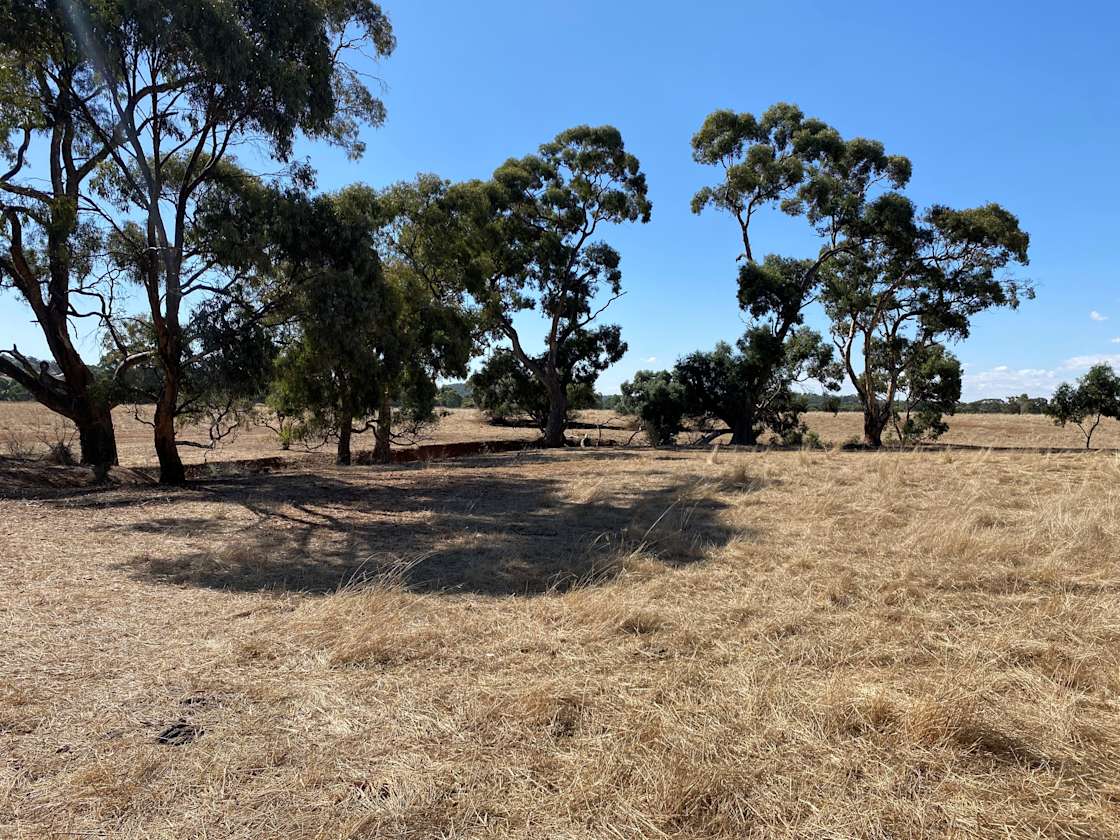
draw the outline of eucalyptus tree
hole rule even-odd
[[[642,370],[635,373],[633,379],[623,383],[618,408],[619,413],[636,416],[650,443],[655,446],[662,446],[674,443],[677,435],[682,431],[684,418],[688,410],[684,386],[672,372]]]
[[[917,382],[928,379],[922,369],[932,361],[945,360],[942,343],[967,338],[972,316],[995,307],[1018,307],[1021,297],[1034,295],[1030,286],[1004,271],[1011,264],[1027,264],[1029,239],[1014,215],[995,203],[959,211],[937,205],[921,214],[906,197],[895,195],[878,206],[867,223],[889,235],[870,239],[831,262],[820,296],[831,322],[831,331],[849,379],[858,396],[864,412],[864,444],[880,447],[884,430],[896,414],[895,401]],[[959,397],[959,373],[944,380],[957,382],[957,394],[944,394],[938,404],[951,407]],[[927,417],[936,427],[941,417]]]
[[[79,103],[97,99],[100,85],[60,4],[19,0],[0,0],[0,288],[13,288],[32,311],[56,367],[26,357],[16,346],[0,348],[0,372],[17,382],[44,406],[72,420],[78,429],[82,462],[104,467],[118,462],[109,384],[81,357],[70,328],[74,319],[93,317],[112,307],[114,289],[110,272],[99,270],[97,257],[103,246],[103,231],[83,214],[96,176],[122,138],[113,125],[104,136],[92,130],[79,116]],[[150,94],[145,85],[135,92],[139,98]]]
[[[1043,411],[1056,425],[1065,426],[1068,422],[1076,425],[1085,437],[1085,449],[1091,448],[1091,438],[1103,419],[1109,417],[1120,420],[1120,378],[1108,364],[1099,364],[1094,366],[1074,384],[1062,383],[1057,389]]]
[[[797,106],[780,102],[758,116],[723,109],[710,114],[692,140],[694,161],[720,169],[721,182],[698,190],[691,203],[696,214],[711,206],[732,216],[738,224],[743,250],[739,256],[738,301],[747,318],[749,327],[739,343],[741,356],[733,365],[730,347],[717,348],[719,364],[735,367],[735,384],[722,389],[720,411],[732,426],[732,444],[754,444],[763,428],[761,417],[777,405],[774,384],[790,377],[780,372],[796,330],[803,322],[805,308],[816,299],[824,273],[837,258],[891,232],[874,223],[880,205],[891,200],[891,190],[905,186],[911,171],[907,158],[887,154],[880,142],[859,138],[847,140],[821,120],[806,117]],[[751,226],[761,211],[777,207],[787,215],[805,218],[820,243],[816,256],[806,260],[770,254],[757,260]],[[786,417],[795,404],[787,402],[787,411],[771,412],[772,418]],[[732,411],[728,401],[737,403]]]
[[[322,435],[324,440],[335,439],[337,446],[336,463],[350,464],[352,435],[372,429],[370,418],[381,406],[378,369],[382,326],[397,315],[391,309],[397,301],[388,289],[377,247],[378,207],[374,191],[364,187],[352,187],[332,196],[290,197],[294,207],[283,215],[290,228],[285,237],[281,268],[291,285],[284,307],[287,318],[285,346],[277,361],[269,402],[282,415],[297,419],[298,436]]]
[[[473,345],[475,322],[454,269],[456,263],[430,253],[444,240],[432,214],[442,212],[431,200],[440,189],[438,180],[424,179],[379,193],[357,184],[330,195],[278,197],[273,205],[290,207],[275,215],[276,230],[265,235],[278,246],[272,266],[282,276],[276,291],[285,343],[269,401],[299,436],[337,441],[337,463],[350,464],[352,435],[374,431],[374,460],[389,461],[391,443],[413,438],[432,416],[439,377],[465,377]]]
[[[471,291],[477,289],[464,236],[469,228],[455,200],[449,194],[453,185],[437,176],[424,173],[412,181],[398,183],[378,193],[379,215],[378,246],[389,286],[396,299],[395,317],[383,330],[381,369],[382,402],[376,418],[374,460],[388,462],[390,446],[401,433],[405,439],[413,439],[420,426],[431,416],[439,391],[437,383],[440,378],[465,378],[470,359],[484,336],[479,309]],[[394,432],[394,418],[404,421],[403,433]]]
[[[525,367],[512,350],[506,347],[497,347],[470,380],[475,405],[496,419],[519,414],[526,415],[545,436],[554,420],[553,414],[555,403],[549,392],[537,377]],[[556,366],[564,392],[565,426],[570,422],[575,411],[594,408],[599,404],[593,387],[600,374],[622,354],[621,332],[617,326],[605,326],[594,331],[575,333],[562,347]],[[533,361],[544,365],[544,353]]]
[[[134,275],[146,304],[154,344],[143,351],[158,360],[162,382],[155,407],[154,436],[162,482],[181,483],[185,473],[177,450],[175,424],[187,350],[184,323],[194,301],[222,292],[211,276],[216,264],[191,247],[195,212],[202,197],[237,149],[249,145],[280,162],[289,161],[298,134],[339,144],[355,157],[361,153],[360,123],[381,124],[385,109],[350,62],[361,53],[375,58],[388,55],[394,46],[390,23],[377,4],[364,0],[279,0],[264,4],[250,0],[109,0],[97,3],[54,0],[2,0],[3,63],[25,79],[46,79],[35,88],[20,80],[5,88],[32,92],[32,102],[14,122],[6,115],[20,107],[2,106],[6,121],[24,133],[41,131],[42,113],[58,107],[72,126],[80,156],[73,164],[79,178],[63,210],[90,218],[114,235],[133,236],[124,224],[134,223],[145,245]],[[67,73],[55,71],[61,54]]]
[[[554,140],[541,146],[538,154],[505,161],[489,182],[460,185],[450,195],[462,217],[474,220],[466,256],[472,266],[471,289],[483,319],[497,336],[508,341],[513,358],[546,394],[548,408],[543,440],[548,447],[564,446],[568,409],[568,385],[590,371],[597,373],[620,358],[626,349],[617,326],[592,326],[602,313],[623,294],[619,252],[597,237],[609,225],[649,221],[652,206],[638,159],[626,150],[620,132],[612,126],[579,126],[560,133]],[[514,316],[535,309],[545,320],[544,352],[536,352],[523,341]]]
[[[439,378],[465,378],[475,344],[474,317],[453,295],[445,294],[430,285],[407,262],[385,261],[384,268],[386,281],[393,303],[377,316],[382,321],[378,334],[378,364],[371,373],[376,377],[380,399],[373,428],[375,439],[373,457],[376,462],[388,463],[393,443],[414,441],[426,423],[431,420],[439,391]]]

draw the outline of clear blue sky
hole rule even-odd
[[[1120,70],[1116,66],[1120,13],[1112,3],[954,2],[701,2],[689,3],[571,0],[563,3],[382,0],[398,34],[398,51],[374,71],[384,80],[389,119],[382,129],[366,131],[367,155],[357,164],[315,144],[300,147],[320,171],[320,187],[332,189],[358,179],[380,186],[429,170],[454,179],[486,176],[507,156],[526,154],[571,124],[614,123],[648,175],[654,209],[651,224],[610,232],[609,239],[622,252],[626,295],[607,314],[621,324],[631,352],[601,379],[600,390],[611,393],[638,368],[670,366],[680,354],[737,337],[743,327],[735,301],[737,227],[720,214],[691,215],[688,199],[716,173],[691,162],[689,139],[707,113],[719,107],[758,112],[777,100],[791,101],[850,135],[874,137],[914,161],[911,195],[919,202],[967,206],[996,200],[1017,214],[1032,237],[1031,265],[1021,272],[1038,286],[1038,298],[1015,312],[990,313],[976,320],[973,337],[955,349],[966,365],[965,397],[1047,394],[1057,382],[1080,374],[1092,358],[1120,362],[1120,271],[1113,256],[1119,233]],[[801,222],[774,213],[763,219],[754,238],[756,251],[805,256],[816,248]],[[26,352],[44,352],[24,309],[9,296],[0,300],[0,337],[13,334]]]

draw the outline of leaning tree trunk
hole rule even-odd
[[[375,463],[388,464],[391,460],[392,405],[390,397],[387,390],[382,396],[378,412],[377,424],[374,430],[375,440],[373,459]]]
[[[547,448],[559,448],[565,445],[565,435],[567,419],[567,394],[563,385],[549,386],[549,413],[544,435],[543,445]]]

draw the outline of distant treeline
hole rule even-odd
[[[33,399],[32,395],[26,389],[10,378],[5,376],[0,375],[0,402],[28,401]]]
[[[958,402],[954,411],[958,414],[1043,414],[1048,402],[1046,397],[1033,397],[1023,394],[1006,398],[987,398],[970,402]],[[857,396],[853,394],[836,396],[813,394],[805,394],[805,398],[811,411],[846,412],[863,412],[862,407]]]
[[[1015,397],[1001,398],[988,398],[975,401],[957,403],[956,414],[1042,414],[1049,401],[1042,397],[1030,397],[1026,394]],[[845,412],[859,412],[863,410],[856,395],[831,396],[807,393],[804,397],[810,411]],[[449,408],[469,408],[475,406],[471,385],[466,382],[454,382],[443,385],[440,389],[436,401],[437,406]],[[8,377],[0,376],[0,402],[28,401],[33,398],[28,391]],[[596,394],[600,409],[616,410],[622,397],[617,394]]]
[[[956,409],[956,414],[1043,414],[1048,402],[1047,398],[1022,395],[1005,398],[989,398],[968,402],[958,402]],[[844,412],[862,412],[863,409],[856,394],[838,395],[803,394],[808,410],[837,413]],[[448,408],[474,407],[472,388],[468,382],[455,382],[443,385],[437,397],[437,405]],[[596,394],[599,409],[617,410],[622,399],[620,394]]]

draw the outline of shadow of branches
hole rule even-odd
[[[255,521],[235,534],[208,533],[202,520],[186,522],[201,533],[203,549],[147,552],[121,563],[136,577],[160,582],[240,591],[283,590],[325,593],[356,582],[388,578],[416,592],[464,592],[489,595],[530,595],[600,580],[618,573],[626,557],[640,552],[670,564],[691,563],[729,540],[733,533],[719,519],[725,506],[714,486],[688,477],[659,476],[656,482],[627,481],[584,475],[581,481],[563,477],[563,462],[548,476],[522,474],[483,463],[415,475],[416,467],[258,475],[221,479],[203,488],[217,506],[238,505],[251,511]],[[175,526],[167,516],[124,523],[119,528],[144,535]]]

